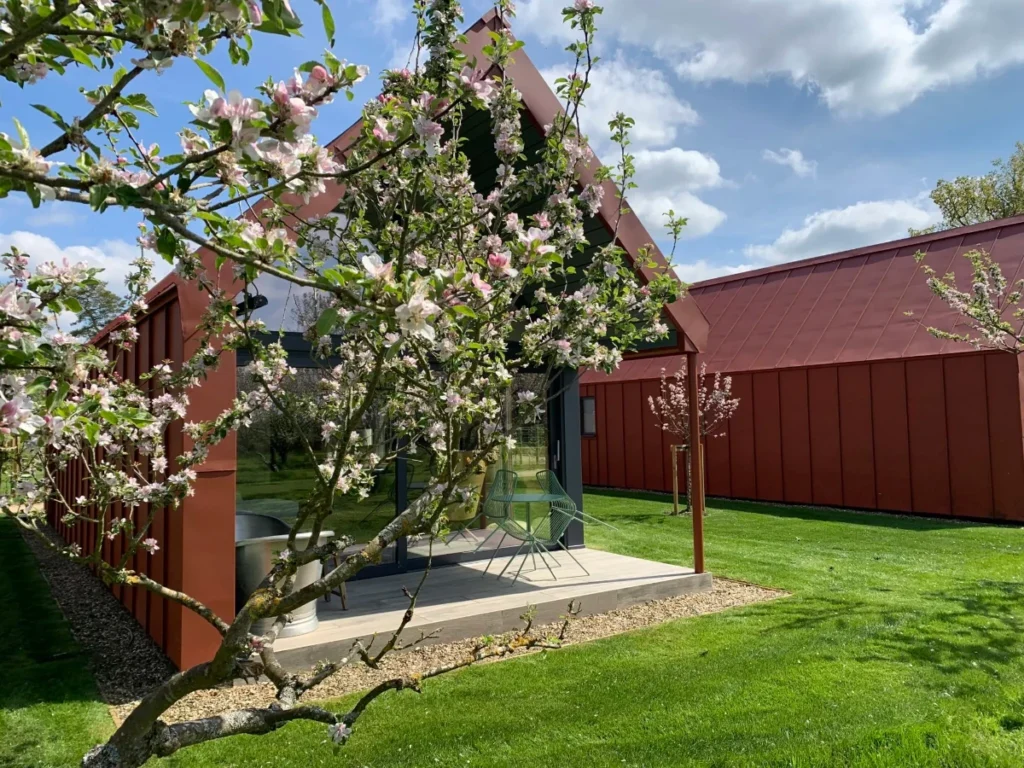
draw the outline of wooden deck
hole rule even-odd
[[[535,606],[537,623],[552,622],[564,613],[570,600],[580,600],[583,615],[600,613],[659,598],[711,590],[711,574],[695,574],[692,569],[582,548],[572,552],[591,575],[586,575],[563,551],[557,554],[556,581],[539,560],[535,571],[528,562],[515,585],[510,577],[519,565],[518,559],[500,580],[496,577],[510,558],[496,558],[488,574],[483,573],[487,560],[436,568],[430,573],[420,595],[414,619],[405,633],[408,640],[416,639],[423,632],[439,631],[433,642],[444,642],[507,631],[520,626],[519,616],[530,606]],[[310,634],[279,640],[275,645],[281,663],[292,669],[307,668],[319,660],[334,660],[349,655],[355,639],[367,640],[375,634],[386,637],[397,627],[408,604],[401,588],[414,589],[423,573],[414,571],[404,574],[357,581],[348,585],[348,611],[342,611],[338,597],[318,604],[320,627]]]

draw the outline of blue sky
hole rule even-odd
[[[1024,2],[1011,0],[606,0],[599,41],[601,57],[586,117],[592,140],[600,151],[606,119],[619,108],[637,119],[635,142],[641,188],[630,197],[654,238],[663,238],[660,213],[669,205],[691,217],[691,228],[676,257],[682,277],[692,280],[895,238],[937,219],[927,194],[938,178],[985,173],[992,158],[1009,155],[1016,140],[1023,139],[1020,96],[1024,64]],[[0,200],[0,248],[13,242],[45,259],[65,253],[105,266],[115,287],[134,251],[136,216],[113,211],[100,217],[54,203],[34,212],[23,200]],[[332,0],[339,29],[335,55],[370,65],[374,73],[403,63],[412,36],[405,0]],[[313,3],[300,0],[293,5],[309,19],[302,40],[259,35],[251,66],[239,68],[217,61],[229,87],[250,90],[268,75],[281,80],[298,64],[321,51],[326,43]],[[162,117],[144,122],[144,140],[177,149],[176,131],[190,119],[182,101],[198,98],[209,83],[189,61],[179,61],[162,76],[149,75],[142,85]],[[43,102],[70,116],[86,111],[77,87],[98,83],[96,72],[71,72],[22,91],[5,87],[0,122],[23,116],[35,145],[49,140],[54,128],[28,105]],[[557,11],[567,0],[520,0],[516,30],[537,66],[551,79],[564,71],[567,61]],[[376,95],[373,76],[360,86],[355,103],[340,101],[322,110],[315,129],[322,140],[330,139],[356,119],[359,103]],[[467,24],[488,9],[487,2],[465,2]]]

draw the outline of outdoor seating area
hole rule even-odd
[[[690,568],[589,549],[573,551],[580,568],[564,563],[556,580],[543,566],[526,566],[516,580],[509,576],[481,578],[489,561],[479,560],[433,569],[419,594],[415,615],[405,633],[408,641],[436,631],[430,642],[445,642],[508,631],[520,626],[520,617],[529,606],[535,609],[535,622],[541,624],[558,620],[572,599],[581,602],[583,615],[601,613],[655,599],[712,590],[711,573],[697,574]],[[299,636],[282,638],[276,645],[278,659],[289,669],[308,668],[320,659],[347,656],[357,638],[367,642],[375,635],[386,636],[398,626],[409,604],[402,588],[413,590],[422,573],[411,572],[350,582],[347,590],[348,610],[335,600],[318,603],[319,625],[315,631]],[[517,557],[499,556],[494,559],[493,566],[505,571]]]

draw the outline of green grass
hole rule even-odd
[[[364,716],[351,743],[335,755],[322,727],[296,723],[268,737],[242,737],[189,750],[159,764],[185,768],[267,768],[475,766],[716,766],[810,768],[841,766],[864,768],[1019,766],[1024,764],[1024,529],[830,511],[793,509],[715,501],[706,519],[708,566],[716,574],[785,588],[792,597],[479,668],[429,682],[423,694],[386,695]],[[681,564],[692,562],[690,518],[666,518],[667,499],[658,496],[589,494],[585,508],[619,528],[588,527],[589,546]],[[0,720],[0,744],[60,737],[67,755],[89,743],[74,718],[58,732],[50,704],[34,703],[21,724]],[[43,636],[36,626],[21,625],[26,638]],[[43,676],[41,696],[54,697]]]
[[[868,767],[941,766],[959,768],[1024,765],[1024,530],[817,510],[794,510],[716,501],[706,520],[708,565],[717,574],[781,587],[794,593],[791,598],[662,626],[556,652],[478,668],[429,683],[423,695],[405,694],[381,699],[361,721],[354,741],[337,755],[325,744],[324,728],[299,724],[271,736],[206,745],[169,761],[182,768],[213,766],[582,766],[847,766]],[[586,509],[618,526],[618,533],[594,525],[587,532],[589,545],[626,554],[684,564],[691,563],[690,519],[664,517],[665,497],[587,495]]]
[[[99,702],[94,682],[38,567],[12,521],[0,519],[0,766],[7,768],[47,768],[76,764],[84,752],[111,732],[112,724],[106,707]]]

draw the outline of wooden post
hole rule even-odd
[[[670,453],[672,464],[673,503],[673,508],[672,512],[673,516],[679,516],[679,500],[678,477],[678,446],[674,444],[670,446]]]
[[[696,352],[686,352],[689,416],[689,429],[691,448],[688,453],[693,498],[688,500],[692,516],[694,559],[694,569],[697,574],[705,572],[703,523],[704,511],[704,480],[701,466],[699,392],[700,386]]]

